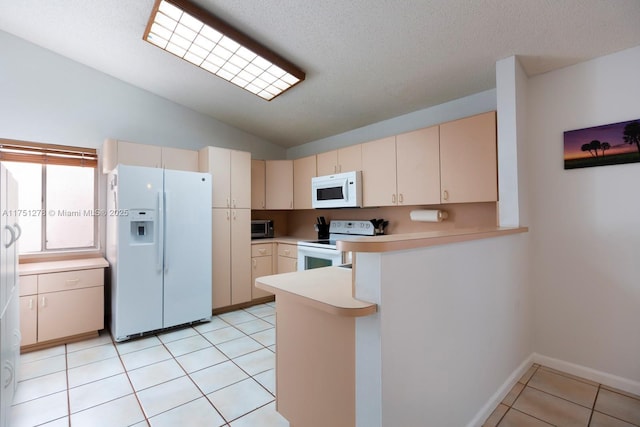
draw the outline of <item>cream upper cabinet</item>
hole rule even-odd
[[[344,172],[357,171],[362,170],[362,144],[355,145],[338,149],[338,172]]]
[[[217,147],[208,146],[200,150],[199,155],[199,170],[202,172],[209,172],[212,176],[212,207],[217,208],[251,208],[251,182],[247,178],[251,172],[251,154],[246,152]]]
[[[197,151],[192,150],[188,150],[170,147],[162,147],[162,167],[166,169],[189,171],[198,171],[198,166],[199,156]]]
[[[119,164],[160,168],[162,164],[162,151],[161,147],[157,146],[127,142],[111,139],[106,139],[102,148],[102,155],[103,173],[108,173],[112,170]]]
[[[446,123],[440,125],[440,156],[441,178],[441,203],[484,202],[497,201],[497,161],[496,128],[496,113],[494,111]]]
[[[284,210],[293,209],[293,161],[289,160],[265,160],[266,182],[266,209],[271,210]]]
[[[231,152],[231,207],[235,209],[251,209],[251,180],[249,179],[251,172],[251,153],[243,151],[233,150]]]
[[[435,126],[402,134],[396,136],[396,166],[397,188],[397,205],[440,204],[440,183],[439,130],[438,126]]]
[[[363,206],[371,207],[376,206],[392,206],[397,204],[396,183],[396,155],[395,136],[392,136],[362,144],[362,178]]]
[[[362,170],[362,144],[354,145],[323,153],[317,154],[317,176],[329,175],[337,173]]]
[[[317,154],[316,156],[317,160],[317,175],[320,176],[330,175],[338,172],[338,151],[336,150],[326,152]]]
[[[251,160],[251,208],[254,210],[262,210],[266,209],[266,200],[265,196],[266,186],[265,160]]]
[[[141,144],[111,139],[106,139],[102,148],[102,155],[103,173],[107,173],[112,170],[119,164],[190,171],[198,171],[198,152],[196,151],[182,149],[171,147],[163,147],[145,144]]]
[[[293,198],[294,204],[294,209],[312,209],[311,179],[316,176],[316,156],[314,155],[294,160],[293,163],[293,184],[294,194]]]

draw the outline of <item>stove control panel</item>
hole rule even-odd
[[[375,229],[371,221],[365,220],[331,220],[330,225],[329,232],[333,234],[365,235],[375,235]]]

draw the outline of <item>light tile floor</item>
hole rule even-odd
[[[54,426],[92,427],[145,426],[169,426],[288,427],[288,422],[275,411],[275,303],[268,303],[212,317],[213,321],[116,344],[105,331],[97,338],[22,355],[19,381],[9,425],[13,427]]]
[[[534,364],[523,376],[485,422],[484,427],[547,427],[551,426],[568,427],[640,427],[640,397],[562,372]]]

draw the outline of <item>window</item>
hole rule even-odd
[[[9,141],[0,139],[0,159],[18,182],[18,220],[22,230],[19,249],[21,254],[90,249],[97,248],[97,218],[94,214],[97,210],[97,195],[96,156],[95,149],[55,146],[18,141]]]

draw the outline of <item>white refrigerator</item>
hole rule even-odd
[[[211,215],[212,179],[210,174],[133,166],[119,165],[108,175],[107,210],[107,257],[111,267],[111,333],[116,341],[122,341],[149,332],[184,324],[210,319],[212,312],[211,263]]]

